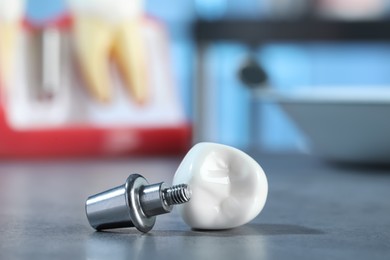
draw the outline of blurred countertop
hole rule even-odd
[[[19,161],[0,161],[0,259],[198,259],[387,259],[390,255],[390,168],[368,168],[331,165],[309,156],[294,155],[255,155],[267,174],[269,182],[269,196],[263,212],[252,222],[239,228],[217,232],[192,230],[184,223],[176,212],[158,217],[155,228],[149,234],[142,234],[133,229],[104,232],[95,232],[89,225],[85,216],[84,205],[86,197],[123,183],[130,173],[141,173],[151,182],[165,181],[170,184],[174,173],[182,158],[142,158],[95,160],[74,160],[45,162]]]

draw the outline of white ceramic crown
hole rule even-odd
[[[143,0],[68,0],[69,6],[73,13],[80,15],[90,15],[95,16],[110,22],[120,22],[126,19],[138,16],[143,13]]]
[[[0,21],[12,22],[16,22],[20,20],[24,14],[25,8],[25,1],[23,0],[0,0]]]
[[[255,218],[261,211],[265,204],[268,192],[268,184],[266,176],[260,165],[251,157],[238,149],[224,145],[212,143],[199,143],[190,150],[181,163],[174,177],[173,184],[185,183],[190,185],[192,192],[192,196],[190,202],[177,207],[181,216],[186,223],[193,228],[198,229],[208,229],[213,230],[234,228],[247,223]]]

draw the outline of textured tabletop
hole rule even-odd
[[[166,181],[169,185],[181,158],[159,158],[119,160],[38,162],[0,161],[0,259],[198,259],[390,259],[390,169],[380,169],[339,166],[331,166],[311,157],[296,155],[262,155],[256,157],[263,167],[269,179],[269,197],[263,212],[251,223],[236,229],[215,232],[207,231],[193,231],[174,213],[158,217],[155,228],[149,234],[142,234],[133,229],[125,229],[107,232],[95,232],[88,224],[84,210],[84,203],[87,196],[121,184],[130,173],[141,173],[151,182]]]

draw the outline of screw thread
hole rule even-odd
[[[183,204],[189,201],[192,193],[190,187],[186,184],[181,184],[166,189],[163,191],[164,197],[165,202],[169,205]]]

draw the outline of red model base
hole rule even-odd
[[[126,127],[120,128],[95,128],[88,126],[76,126],[67,128],[49,129],[43,129],[20,131],[13,130],[7,124],[4,112],[0,107],[0,157],[26,158],[69,157],[106,156],[131,155],[157,155],[180,154],[185,153],[190,146],[191,134],[191,129],[190,125],[184,125],[179,127],[165,128],[130,128]]]

